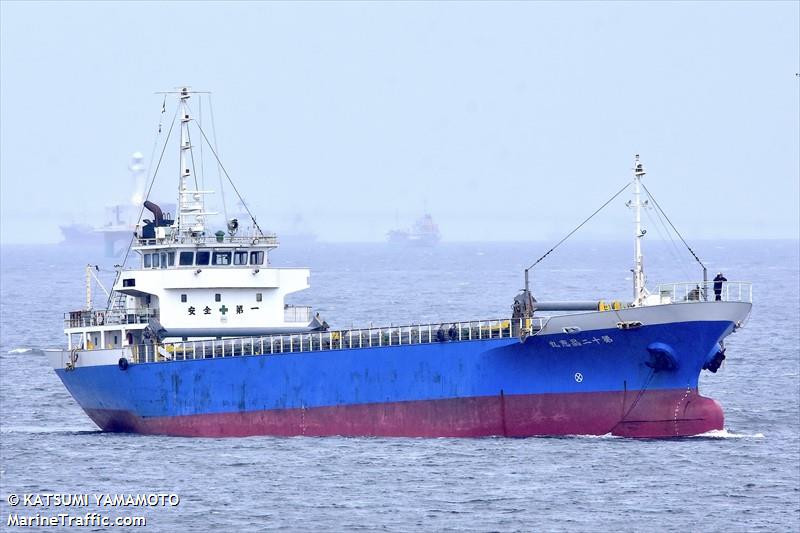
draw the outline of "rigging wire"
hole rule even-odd
[[[205,190],[204,177],[204,162],[203,143],[200,143],[200,186],[201,190]],[[203,117],[202,112],[202,95],[198,97],[199,113],[199,124],[202,124]]]
[[[652,214],[648,211],[646,211],[648,218],[656,229],[662,241],[669,242],[669,246],[667,247],[678,265],[679,265],[684,274],[689,275],[684,263],[685,263],[685,258],[683,254],[681,254],[677,244],[674,239],[671,232],[664,221],[659,212],[656,209],[654,214]]]
[[[220,186],[220,195],[222,203],[223,212],[226,223],[229,221],[227,209],[222,178],[222,174],[219,169],[222,168],[220,160],[216,153],[217,142],[211,94],[209,92],[208,96],[209,110],[211,122],[212,134],[214,145],[212,146],[206,137],[206,141],[209,145],[218,163],[217,167]],[[199,123],[198,126],[205,139],[205,134],[203,131]],[[226,175],[230,181],[230,178],[225,171]],[[251,218],[255,221],[251,214]]]
[[[527,268],[526,271],[531,269],[544,259],[559,246],[576,232],[591,219],[616,198],[631,185],[630,181],[600,207],[570,232],[548,251]]]
[[[661,240],[665,242],[665,245],[669,240],[669,245],[667,248],[687,279],[692,278],[686,267],[685,262],[684,255],[680,253],[677,245],[666,225],[657,210],[655,212],[655,216],[650,213],[650,210],[645,210],[646,214],[652,225],[656,230]],[[662,233],[662,227],[664,231]]]
[[[217,162],[218,166],[224,174],[228,180],[242,205],[245,209],[259,233],[263,236],[263,232],[257,222],[255,217],[249,208],[236,187],[232,179],[223,165],[219,157],[214,148],[209,141],[203,129],[197,124],[199,130],[209,147]]]
[[[154,169],[150,178],[150,182],[145,195],[145,201],[148,200],[154,184],[156,175],[159,169],[170,138],[172,133],[178,112],[179,107],[177,105],[160,155],[157,164]],[[117,273],[118,278],[127,261],[136,235],[132,235],[126,250],[123,260]],[[137,222],[141,219],[144,209],[144,203],[143,203],[138,213]],[[112,289],[107,302],[107,307],[110,308],[111,302],[111,295],[115,294]],[[159,122],[159,133],[157,134],[156,141],[161,132],[161,125]],[[164,113],[164,109],[162,105],[162,114]]]
[[[673,237],[672,231],[668,228],[667,224],[658,210],[655,210],[655,217],[661,225],[669,239],[675,254],[677,263],[679,264],[684,274],[687,276],[686,279],[692,279],[693,277],[690,271],[692,267],[691,262],[691,258],[687,258],[681,251],[679,245]],[[690,263],[687,267],[687,260]]]
[[[660,205],[652,194],[642,182],[642,187],[646,192],[648,196],[652,199],[654,204],[681,240],[691,254],[700,265],[705,269],[706,267],[704,264],[693,250],[688,244],[681,234],[677,229],[663,210]]]
[[[158,140],[162,131],[162,122],[163,116],[165,112],[166,100],[166,94],[162,103],[162,107],[159,116],[158,132],[154,138],[153,144],[150,157],[148,160],[148,165],[152,164],[156,151],[158,143]],[[146,191],[140,191],[143,193]],[[138,223],[138,220],[135,222]],[[148,171],[150,170],[148,167]]]
[[[155,178],[162,162],[164,154],[168,145],[174,126],[179,109],[176,107],[163,147],[156,166],[155,167],[151,176],[149,185],[145,196],[145,200],[149,200],[150,194],[155,181]],[[145,208],[143,203],[138,214],[137,223],[141,218]],[[124,265],[132,246],[129,246],[124,259],[123,264]],[[133,237],[130,242],[133,243]]]
[[[109,291],[102,283],[96,273],[97,272],[109,272],[105,269],[101,270],[98,265],[87,265],[87,267],[94,267],[94,269],[89,269],[90,274],[95,283],[95,286],[103,291],[106,295],[109,299],[111,295]]]

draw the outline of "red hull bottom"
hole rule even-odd
[[[127,411],[92,409],[85,410],[98,426],[105,431],[203,437],[225,437],[261,435],[446,437],[600,435],[610,434],[627,437],[658,438],[695,435],[723,428],[723,412],[717,401],[699,395],[696,389],[650,390],[642,394],[635,392],[610,392],[566,394],[508,395],[467,398],[366,404],[161,417],[141,417]]]

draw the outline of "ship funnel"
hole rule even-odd
[[[144,207],[153,213],[154,217],[154,225],[159,228],[163,223],[164,217],[163,219],[163,214],[161,208],[156,204],[148,200],[144,202]]]

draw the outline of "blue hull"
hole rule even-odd
[[[126,370],[107,365],[56,371],[73,396],[102,429],[139,432],[196,435],[263,434],[307,434],[308,423],[319,418],[314,434],[375,434],[426,435],[432,432],[457,435],[508,434],[493,412],[495,402],[499,409],[531,409],[529,421],[524,412],[515,414],[514,424],[523,434],[608,433],[630,422],[663,422],[678,407],[694,399],[696,408],[705,399],[697,395],[698,376],[705,362],[717,351],[718,341],[733,329],[732,322],[687,322],[648,326],[626,331],[614,329],[568,334],[529,337],[524,343],[512,338],[220,358],[129,365]],[[653,343],[670,348],[675,368],[654,368]],[[452,415],[451,432],[437,420],[433,429],[429,417],[447,418]],[[585,421],[587,409],[597,411],[598,427]],[[703,415],[714,419],[699,424],[721,425],[721,412]],[[379,417],[365,426],[351,417]]]

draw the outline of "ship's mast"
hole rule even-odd
[[[91,283],[92,273],[91,274],[92,265],[87,264],[85,272],[86,274],[85,286],[86,294],[86,300],[85,311],[91,311],[93,307],[92,291],[91,287]]]
[[[179,93],[180,135],[179,201],[177,221],[178,233],[184,236],[200,236],[205,232],[204,215],[209,214],[205,210],[203,196],[206,192],[188,188],[192,170],[189,165],[192,147],[189,132],[189,124],[191,119],[188,101],[191,92],[188,87],[181,87]]]
[[[646,207],[647,203],[641,203],[641,178],[646,174],[639,159],[639,155],[637,153],[635,157],[634,174],[634,183],[633,201],[627,204],[634,209],[635,225],[634,248],[633,291],[633,305],[640,306],[643,304],[647,294],[645,287],[645,282],[641,241],[646,232],[641,227],[641,208]]]

